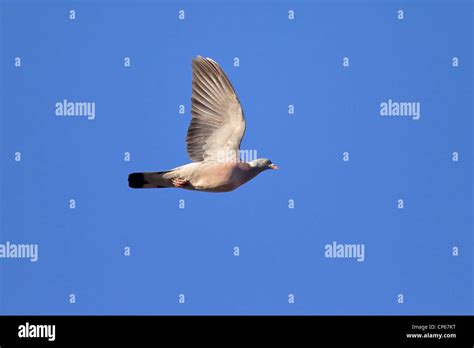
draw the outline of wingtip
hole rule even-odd
[[[194,59],[193,57],[193,62],[198,61],[209,61],[214,63],[217,64],[217,62],[212,59],[208,57],[204,57],[198,54]]]
[[[205,60],[201,55],[197,55],[197,56],[192,58],[192,65],[193,67],[197,65],[201,62]]]

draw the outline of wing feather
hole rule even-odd
[[[210,59],[199,56],[193,60],[192,103],[191,111],[192,117],[188,130],[186,139],[188,155],[192,161],[197,162],[222,160],[223,153],[225,158],[239,160],[238,152],[245,129],[245,121],[240,103],[231,82],[217,63]]]

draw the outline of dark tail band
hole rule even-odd
[[[132,188],[143,188],[143,187],[147,182],[144,178],[144,174],[142,173],[130,173],[128,177],[129,187]]]

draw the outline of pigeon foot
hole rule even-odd
[[[175,178],[171,180],[174,187],[181,188],[187,185],[188,183],[188,181],[184,179],[180,178]]]

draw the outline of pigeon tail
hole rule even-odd
[[[129,187],[134,189],[143,188],[162,188],[173,187],[171,180],[163,178],[163,175],[171,171],[164,171],[162,172],[155,172],[135,173],[131,173],[128,177]]]

